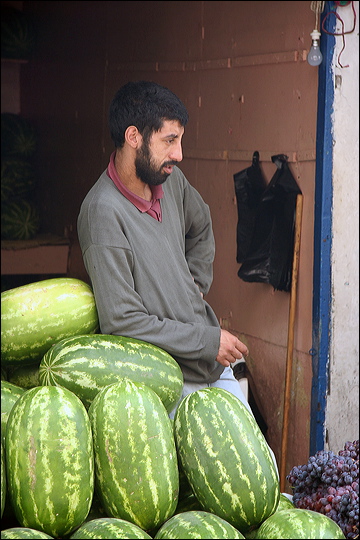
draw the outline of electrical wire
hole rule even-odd
[[[335,2],[335,9],[328,12],[324,17],[322,21],[322,31],[330,35],[337,36],[341,36],[343,45],[341,50],[338,56],[338,63],[341,68],[349,67],[349,64],[343,66],[340,60],[342,54],[345,48],[345,35],[354,32],[356,25],[356,11],[354,5],[354,1],[352,1],[347,3],[347,5],[351,4],[352,9],[354,17],[353,26],[351,30],[345,31],[345,27],[344,22],[340,16],[336,11],[336,6],[340,6],[339,2]],[[331,14],[334,14],[336,18],[340,21],[342,30],[341,32],[330,32],[326,30],[324,25],[326,20]]]
[[[325,1],[311,1],[310,5],[310,9],[315,13],[315,30],[319,31],[319,15],[323,12],[325,5]]]

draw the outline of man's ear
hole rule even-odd
[[[125,140],[132,148],[136,149],[140,146],[142,138],[138,130],[135,126],[132,125],[127,128],[125,132]]]

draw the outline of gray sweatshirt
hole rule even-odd
[[[140,339],[162,348],[174,357],[180,365],[186,382],[210,383],[218,379],[224,368],[216,360],[220,342],[220,327],[215,313],[199,292],[207,294],[212,281],[212,267],[215,250],[213,233],[209,208],[200,195],[189,183],[179,168],[176,167],[163,185],[164,195],[161,200],[162,222],[158,221],[146,213],[142,213],[118,189],[105,171],[100,177],[83,200],[78,219],[78,235],[85,265],[91,281],[98,311],[101,333],[121,335]]]

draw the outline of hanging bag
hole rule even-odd
[[[272,156],[272,161],[278,167],[269,184],[262,194],[260,202],[257,207],[253,232],[249,248],[238,273],[239,278],[247,282],[261,282],[271,284],[275,290],[290,291],[291,285],[291,276],[294,245],[294,234],[296,197],[301,191],[288,166],[287,157],[283,154]]]
[[[244,261],[248,253],[250,246],[256,218],[257,209],[266,186],[266,181],[261,171],[259,159],[259,151],[254,151],[251,166],[237,173],[233,176],[237,206],[238,217],[236,238],[237,242],[236,262],[240,263]]]

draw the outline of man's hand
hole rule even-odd
[[[221,329],[220,341],[220,345],[218,354],[216,358],[217,362],[226,367],[230,366],[230,364],[235,362],[237,359],[241,359],[243,356],[247,356],[249,352],[247,346],[243,343],[234,335],[227,331],[228,330]]]

